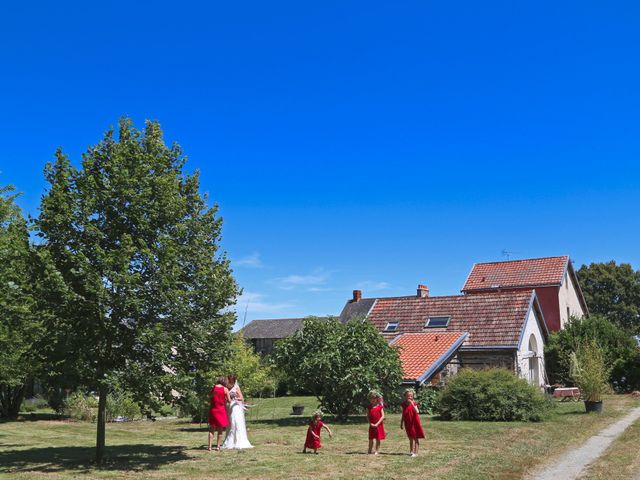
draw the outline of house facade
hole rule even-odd
[[[450,296],[430,296],[426,286],[419,284],[416,295],[396,297],[362,298],[361,292],[356,290],[343,309],[339,320],[345,322],[357,317],[365,317],[391,342],[400,335],[421,333],[438,334],[465,334],[464,340],[446,366],[448,374],[454,374],[457,369],[463,367],[475,368],[498,367],[508,368],[535,385],[541,386],[545,384],[543,348],[549,333],[536,292],[532,289],[517,289]],[[429,345],[425,344],[421,353],[414,348],[412,353],[416,357],[432,355]]]
[[[563,328],[572,316],[580,318],[589,313],[576,274],[568,256],[558,256],[520,260],[496,262],[476,263],[473,267],[461,291],[465,295],[516,290],[535,290],[549,330],[554,332]]]

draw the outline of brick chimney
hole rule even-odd
[[[429,297],[429,290],[427,286],[425,285],[419,284],[417,288],[417,297],[421,298],[425,298]]]
[[[362,291],[360,290],[353,290],[353,302],[358,302],[361,300],[362,296]]]

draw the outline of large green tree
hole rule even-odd
[[[632,266],[624,263],[618,264],[613,261],[603,263],[592,263],[588,265],[583,265],[577,272],[578,277],[588,306],[591,313],[604,315],[612,321],[631,332],[640,334],[640,271],[634,270]]]
[[[317,396],[323,408],[336,416],[338,420],[343,421],[350,415],[366,404],[368,392],[373,389],[380,389],[386,398],[395,394],[402,381],[402,370],[397,350],[391,347],[370,322],[354,319],[345,325],[333,318],[326,319],[310,318],[305,320],[302,328],[292,336],[277,343],[273,355],[276,366],[287,375],[292,387],[309,391]]]
[[[105,406],[109,389],[117,383],[132,392],[140,402],[171,398],[171,390],[186,387],[178,381],[188,374],[220,362],[227,350],[234,316],[228,309],[235,301],[238,291],[225,254],[219,248],[222,222],[215,207],[208,207],[205,199],[199,192],[199,175],[185,173],[185,157],[177,144],[166,146],[159,123],[148,122],[142,131],[135,129],[129,119],[121,119],[117,133],[110,128],[99,143],[89,148],[83,156],[80,168],[74,167],[62,151],[57,151],[55,161],[46,166],[45,175],[50,187],[42,199],[40,215],[36,223],[54,269],[46,274],[52,289],[51,300],[55,314],[46,318],[47,340],[42,349],[52,368],[51,377],[71,376],[78,382],[98,391],[99,403],[97,426],[96,461],[102,464],[105,444]]]
[[[13,187],[0,188],[0,417],[11,418],[17,417],[24,396],[25,382],[28,376],[34,375],[37,364],[34,346],[42,332],[34,298],[33,277],[33,267],[34,253],[29,244],[29,237],[26,223],[14,201]]]

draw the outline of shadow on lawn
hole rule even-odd
[[[246,422],[249,425],[256,425],[258,424],[284,426],[306,426],[312,417],[304,415],[302,416],[292,416],[284,418],[264,419],[252,419]],[[331,425],[336,424],[344,425],[361,424],[367,424],[367,417],[363,415],[357,415],[349,416],[347,422],[341,423],[336,422],[335,418],[330,415],[328,415],[323,418],[323,422]]]
[[[95,455],[95,447],[70,447],[50,447],[0,451],[0,473],[35,472],[58,472],[63,470],[88,471],[96,467],[93,460]],[[103,470],[142,470],[157,469],[164,465],[185,460],[189,458],[184,452],[185,446],[163,446],[144,444],[125,445],[107,446]]]

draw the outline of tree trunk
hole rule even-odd
[[[102,465],[104,459],[105,441],[106,411],[107,387],[101,384],[98,389],[99,398],[97,422],[96,460],[96,465]]]
[[[24,385],[12,386],[3,383],[0,387],[0,418],[15,419],[18,417],[20,408],[24,397]]]

